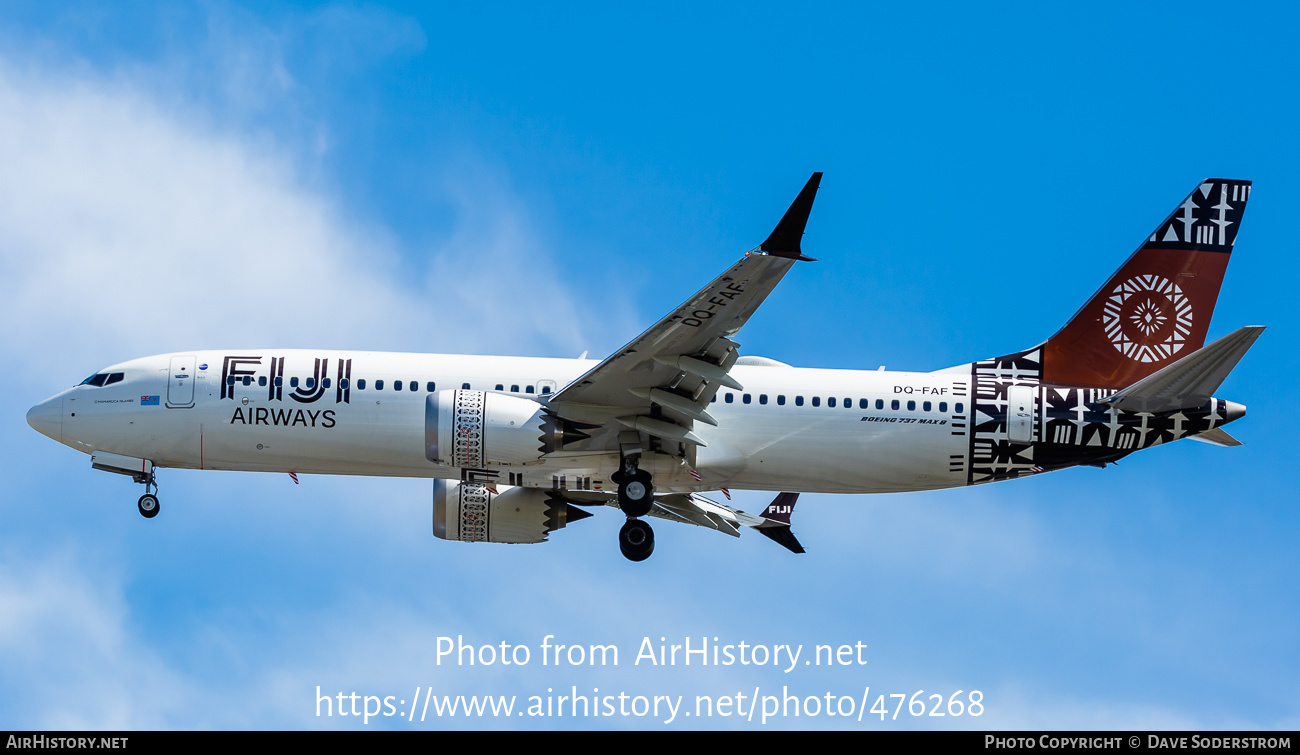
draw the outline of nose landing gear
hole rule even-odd
[[[158,488],[155,475],[151,472],[143,479],[138,481],[144,483],[147,492],[138,499],[138,508],[141,515],[148,519],[152,519],[159,513],[160,507],[159,501],[156,493]]]

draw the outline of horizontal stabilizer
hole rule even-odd
[[[1121,410],[1154,413],[1202,406],[1206,403],[1265,328],[1261,326],[1246,326],[1180,359],[1107,398],[1102,401]]]
[[[1234,438],[1221,428],[1215,428],[1195,435],[1187,436],[1191,439],[1215,445],[1227,447],[1239,446],[1243,443]]]

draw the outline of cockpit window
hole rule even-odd
[[[124,377],[124,373],[97,373],[83,380],[79,385],[89,385],[95,387],[101,387],[122,381]]]

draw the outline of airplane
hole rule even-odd
[[[1020,478],[1081,465],[1104,467],[1138,450],[1188,437],[1222,446],[1241,445],[1222,428],[1245,415],[1245,407],[1212,395],[1265,328],[1248,325],[1204,346],[1208,327],[1251,189],[1249,180],[1202,180],[1057,334],[1030,349],[930,372],[805,369],[742,353],[736,334],[792,267],[808,260],[800,246],[822,174],[814,172],[767,239],[650,328],[603,360],[270,349],[201,350],[146,357],[112,365],[31,408],[26,419],[36,431],[90,456],[92,468],[127,475],[146,487],[137,507],[146,519],[158,515],[157,473],[166,467],[307,474],[433,477],[433,535],[457,542],[537,543],[603,505],[621,509],[620,551],[633,562],[649,558],[656,542],[647,517],[698,525],[735,536],[750,527],[797,554],[804,552],[789,523],[799,492],[855,494],[944,489]],[[780,493],[757,515],[703,495],[735,488]]]

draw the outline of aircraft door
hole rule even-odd
[[[551,380],[541,380],[536,383],[536,390],[538,395],[547,395],[555,392],[557,385],[555,381]]]
[[[1037,390],[1036,386],[1015,385],[1009,387],[1008,392],[1007,421],[1008,425],[1008,440],[1014,443],[1031,443],[1033,439],[1034,411],[1034,401]]]
[[[196,357],[191,355],[171,357],[168,376],[168,386],[166,407],[171,408],[192,408],[195,404],[195,373]]]

